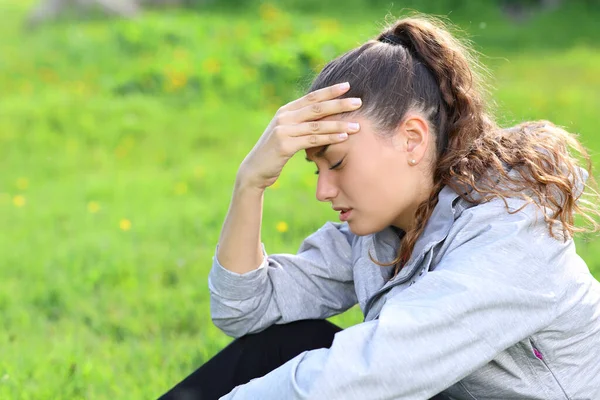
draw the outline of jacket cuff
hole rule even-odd
[[[222,266],[218,260],[217,255],[219,246],[217,245],[213,259],[212,267],[208,279],[209,289],[218,296],[235,300],[244,300],[255,296],[256,294],[264,292],[263,287],[267,279],[267,270],[268,260],[265,248],[263,242],[261,245],[263,260],[257,269],[252,270],[242,274],[231,271]]]

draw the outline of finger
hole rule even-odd
[[[348,139],[348,134],[344,132],[342,133],[335,133],[320,135],[311,135],[301,136],[297,138],[297,142],[300,147],[296,151],[313,147],[317,147],[327,145],[339,143],[344,141]]]
[[[302,97],[287,104],[280,109],[283,111],[294,111],[311,104],[336,98],[349,90],[350,86],[348,82],[334,85],[311,92]]]
[[[338,133],[341,132],[353,133],[357,132],[360,128],[359,124],[355,122],[335,121],[312,121],[304,123],[292,125],[285,125],[278,127],[283,135],[295,137],[307,135]]]
[[[299,123],[317,120],[331,115],[354,111],[362,106],[362,102],[360,98],[347,98],[324,101],[306,106],[298,110],[285,113],[282,117],[282,121],[286,123]]]

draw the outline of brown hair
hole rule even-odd
[[[578,160],[571,151],[575,151],[585,160],[590,183],[584,185],[592,190],[591,196],[598,200],[597,186],[591,172],[592,165],[588,153],[575,136],[547,121],[526,122],[509,129],[501,129],[494,121],[485,98],[488,92],[483,79],[487,72],[477,61],[468,43],[453,36],[445,23],[436,18],[421,15],[400,19],[383,30],[377,37],[346,53],[327,64],[313,82],[309,92],[345,81],[351,82],[351,89],[342,97],[361,97],[363,106],[358,112],[370,118],[384,135],[399,125],[409,110],[417,110],[427,117],[436,142],[436,155],[432,167],[433,189],[428,199],[417,208],[414,226],[404,234],[396,259],[385,265],[371,258],[377,264],[383,266],[395,265],[393,279],[410,258],[414,247],[437,203],[439,193],[446,184],[468,201],[478,204],[499,197],[505,201],[509,197],[519,197],[526,200],[525,205],[512,213],[518,212],[529,203],[534,203],[543,211],[549,209],[552,213],[543,212],[551,236],[557,238],[553,231],[554,222],[560,222],[564,241],[576,232],[600,230],[600,226],[593,218],[600,215],[594,201],[579,200],[580,194],[574,186],[578,178],[583,185]],[[580,213],[591,225],[587,228],[576,228],[574,222],[574,213]],[[470,187],[481,196],[477,201],[463,191],[464,187]],[[490,170],[497,173],[504,185],[496,185],[491,179]],[[510,177],[505,170],[515,168],[519,173],[520,179]]]

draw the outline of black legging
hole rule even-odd
[[[231,391],[236,386],[247,383],[252,379],[263,376],[305,351],[321,348],[329,348],[333,341],[334,335],[343,329],[325,320],[303,320],[281,325],[273,325],[259,333],[246,335],[235,340],[160,398],[159,400],[215,400]],[[431,400],[441,400],[445,397],[435,397]]]

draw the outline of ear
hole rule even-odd
[[[407,160],[415,160],[415,163],[410,165],[416,165],[423,160],[426,155],[428,146],[430,139],[429,125],[425,118],[424,118],[418,114],[408,114],[400,124],[398,128],[406,153]]]

